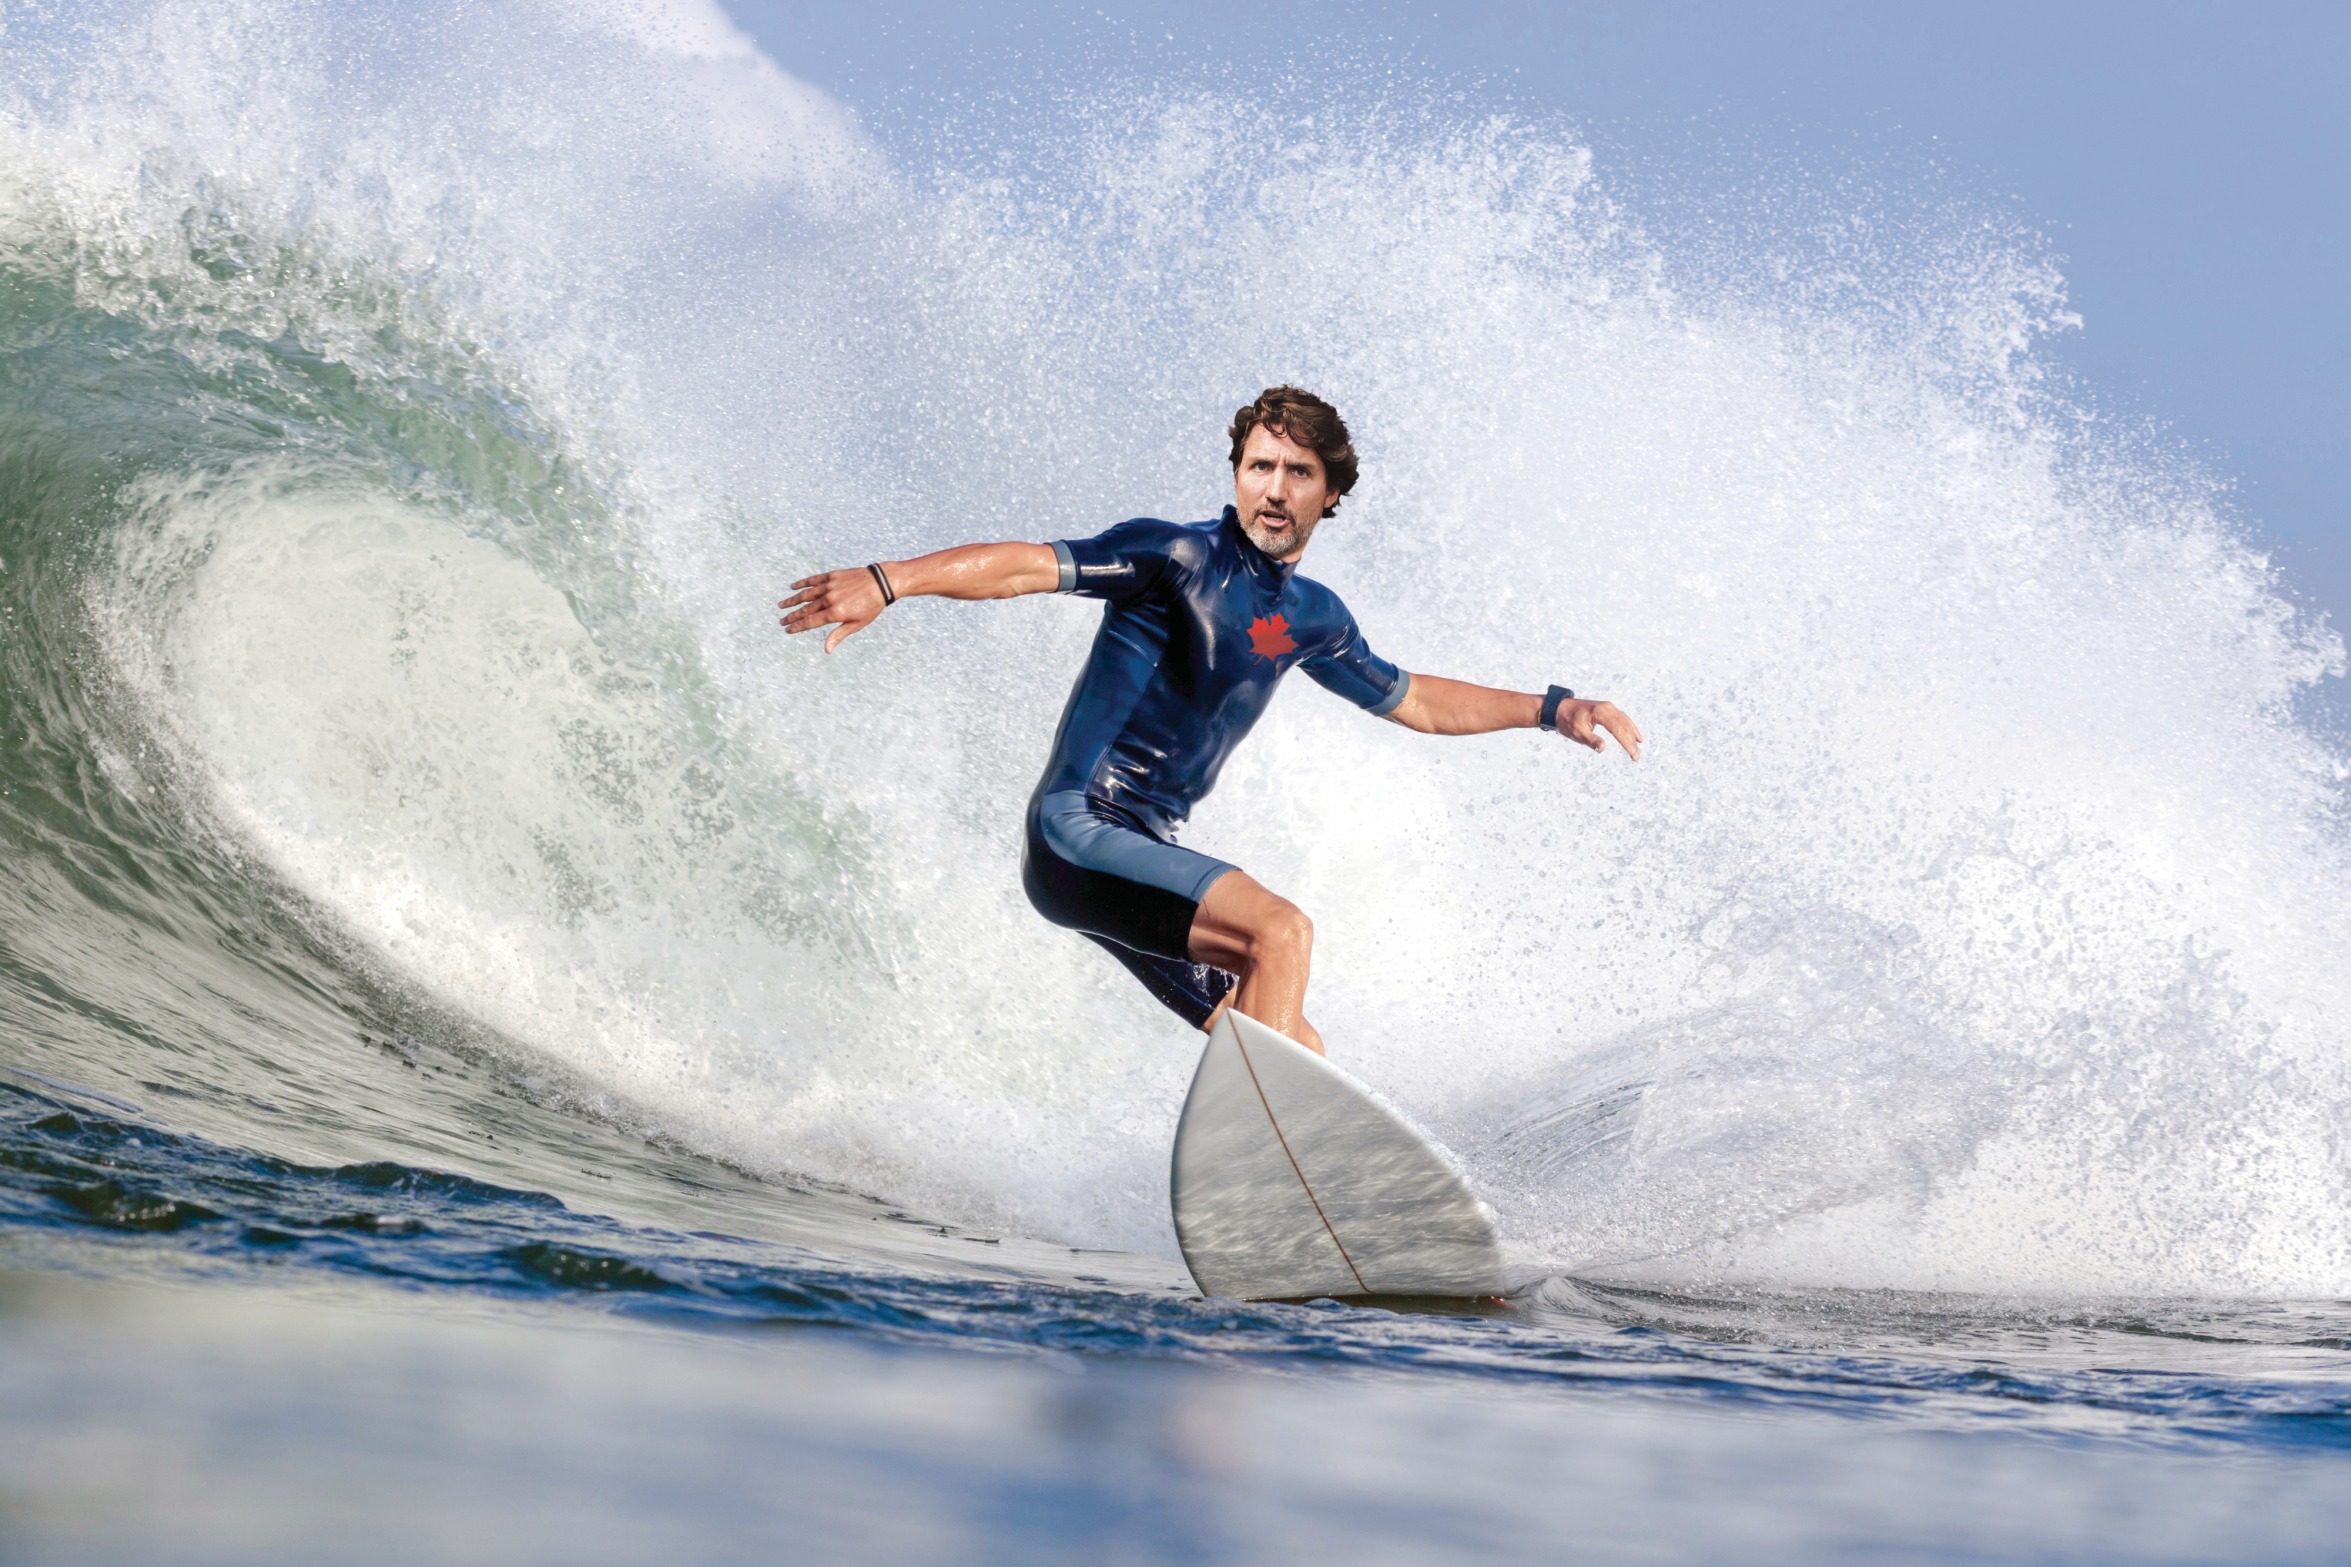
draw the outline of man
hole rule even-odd
[[[1322,1053],[1320,1036],[1303,1015],[1313,931],[1305,913],[1234,866],[1174,845],[1174,834],[1264,709],[1281,675],[1293,667],[1369,712],[1423,733],[1461,735],[1515,728],[1548,728],[1599,752],[1610,735],[1636,760],[1642,734],[1619,708],[1554,686],[1541,696],[1406,673],[1374,654],[1339,598],[1293,570],[1316,529],[1354,485],[1359,467],[1344,420],[1320,397],[1286,385],[1267,390],[1229,426],[1236,501],[1219,519],[1186,525],[1136,518],[1089,540],[980,544],[804,578],[781,605],[788,634],[830,626],[828,654],[899,598],[920,593],[977,600],[1056,591],[1102,598],[1108,605],[1087,664],[1067,702],[1046,770],[1028,807],[1023,886],[1046,919],[1089,936],[1125,964],[1162,1002],[1205,1031],[1226,1004]]]

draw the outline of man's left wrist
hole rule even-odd
[[[1557,727],[1557,713],[1563,702],[1575,700],[1575,692],[1563,686],[1553,685],[1546,690],[1539,709],[1537,726],[1544,731],[1555,731]]]

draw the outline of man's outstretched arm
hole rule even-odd
[[[966,600],[1006,598],[1056,590],[1059,582],[1058,560],[1051,545],[1009,542],[960,546],[904,561],[876,562],[877,567],[858,567],[830,571],[792,583],[794,593],[777,607],[788,612],[780,622],[789,635],[834,625],[823,646],[829,655],[849,636],[871,624],[894,599],[926,594]]]
[[[1465,735],[1540,726],[1544,695],[1501,690],[1425,674],[1412,674],[1405,698],[1386,717],[1411,729],[1426,734]],[[1643,736],[1633,721],[1611,702],[1564,698],[1558,706],[1555,727],[1562,736],[1599,751],[1606,749],[1606,736],[1613,736],[1630,759],[1638,760]]]

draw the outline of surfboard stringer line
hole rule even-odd
[[[1368,1296],[1371,1292],[1328,1218],[1290,1148],[1287,1139],[1259,1081],[1247,1048],[1237,1029],[1232,1029],[1232,1038],[1277,1138],[1302,1188],[1361,1290]]]

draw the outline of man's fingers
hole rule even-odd
[[[830,571],[792,583],[794,594],[777,605],[788,614],[779,622],[789,634],[838,623],[843,628],[826,639],[825,652],[832,652],[844,637],[874,621],[884,606],[878,587],[865,571]]]
[[[789,630],[803,629],[802,623],[807,622],[810,616],[821,613],[829,604],[829,595],[824,586],[825,578],[807,579],[817,585],[794,584],[800,590],[778,604],[778,608],[790,612],[782,623]]]
[[[1636,725],[1610,702],[1578,704],[1572,711],[1562,708],[1562,716],[1567,720],[1561,729],[1564,736],[1597,752],[1605,751],[1608,737],[1613,737],[1631,760],[1638,760],[1644,737]]]
[[[1617,740],[1631,760],[1638,760],[1643,737],[1637,726],[1619,711],[1610,708],[1599,715],[1600,721]]]

